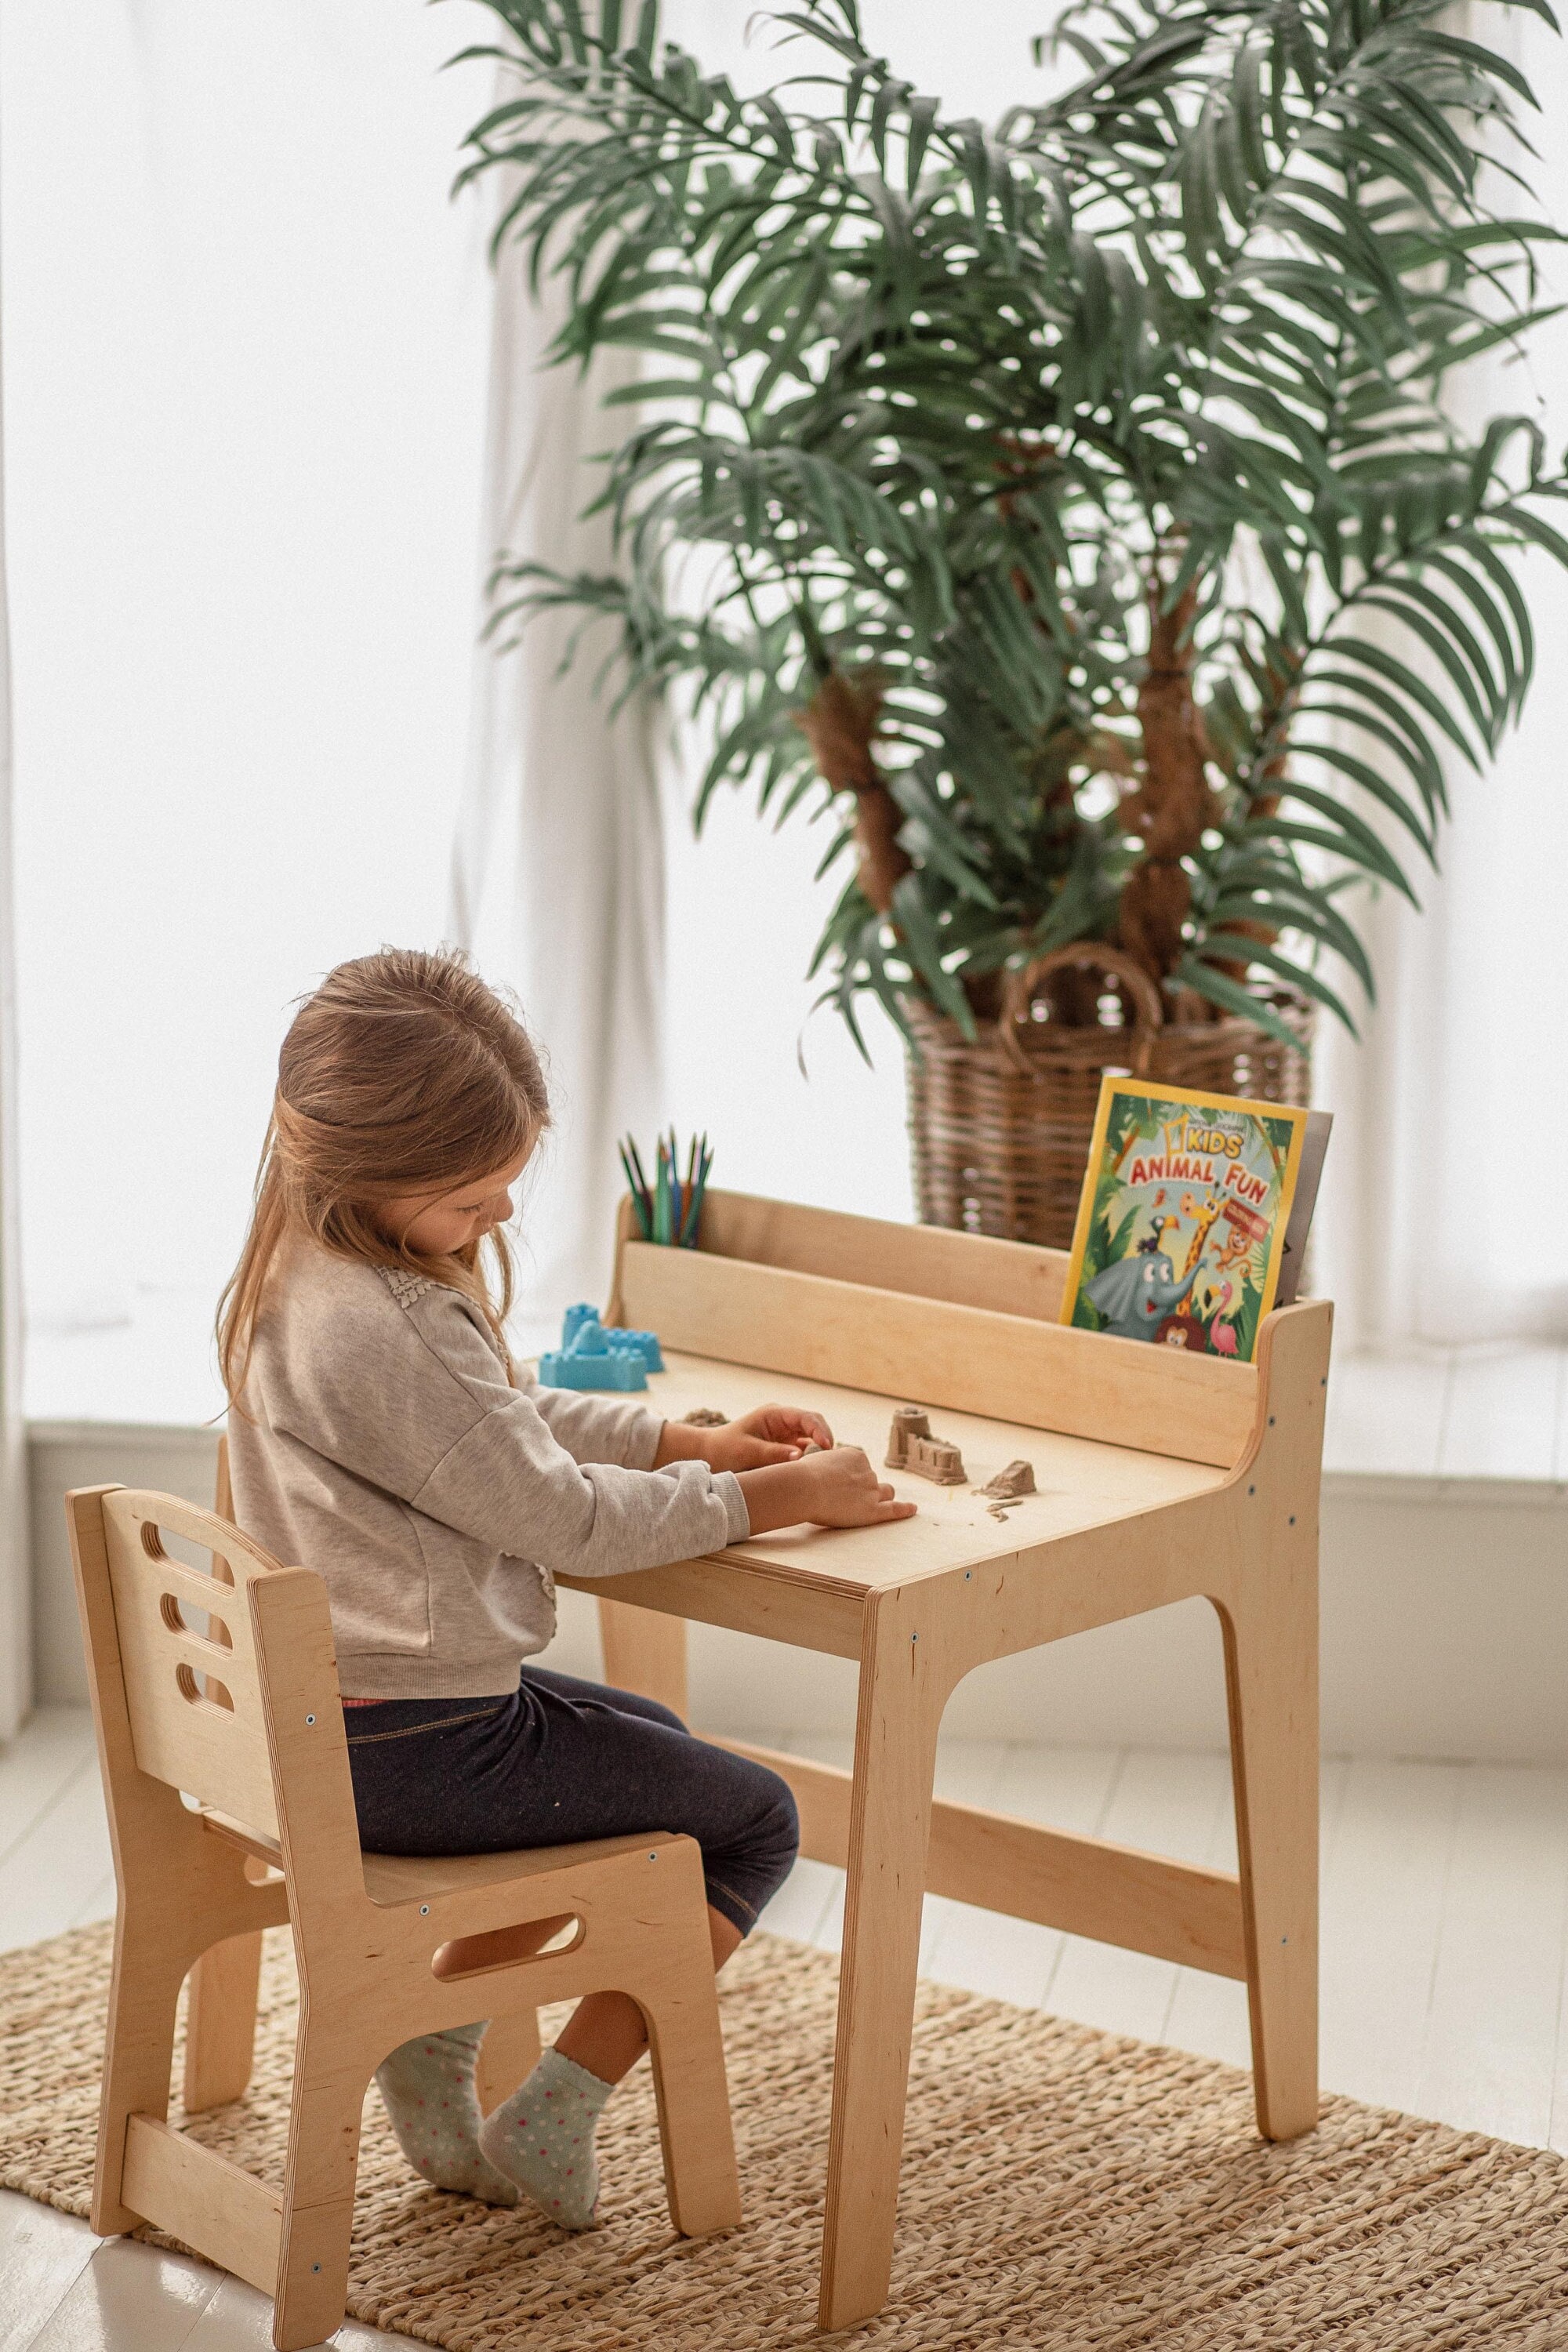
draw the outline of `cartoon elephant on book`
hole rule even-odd
[[[1201,1270],[1196,1265],[1178,1282],[1174,1277],[1172,1259],[1163,1252],[1141,1252],[1105,1267],[1085,1286],[1085,1295],[1100,1313],[1110,1335],[1153,1342],[1160,1325],[1187,1297]]]

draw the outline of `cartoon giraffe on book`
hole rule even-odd
[[[1224,1206],[1224,1197],[1216,1192],[1206,1202],[1199,1202],[1190,1193],[1184,1194],[1182,1202],[1182,1215],[1195,1220],[1195,1229],[1182,1272],[1182,1280],[1193,1274],[1203,1256],[1211,1229],[1222,1213]]]

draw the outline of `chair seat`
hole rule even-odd
[[[387,1907],[535,1878],[638,1851],[652,1852],[671,1842],[668,1832],[660,1832],[569,1844],[471,1855],[424,1857],[363,1853],[365,1893],[373,1903]],[[201,1809],[205,1827],[273,1870],[282,1869],[281,1851],[278,1842],[211,1808]]]

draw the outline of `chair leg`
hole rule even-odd
[[[129,1908],[122,1903],[117,1916],[94,2182],[90,2215],[92,2229],[100,2235],[122,2234],[135,2228],[142,2218],[121,2201],[127,2120],[133,2112],[167,2119],[177,2003],[190,1958],[184,1947],[169,1943],[167,1918],[144,1905]]]
[[[477,2073],[477,2087],[481,2112],[488,2116],[527,2078],[540,2060],[541,2045],[537,2012],[530,2007],[490,2021],[481,2042]]]
[[[1219,1612],[1224,1631],[1240,1876],[1247,1943],[1255,2094],[1259,2131],[1270,2140],[1287,2140],[1314,2128],[1318,2120],[1318,1893],[1319,1725],[1315,1579],[1278,1579],[1266,1608]]]
[[[341,2324],[345,2313],[353,2201],[363,2098],[376,2059],[342,2044],[326,2051],[303,2020],[297,2047],[275,2301],[273,2341],[279,2352],[299,2352],[324,2342]]]
[[[705,1934],[693,1939],[689,1959],[681,1972],[692,1988],[689,1997],[667,1997],[645,2003],[656,2087],[668,2201],[673,2227],[684,2236],[697,2237],[740,2224],[742,2210],[722,2042],[711,1979],[711,1958]]]
[[[251,2076],[262,1944],[259,1931],[228,1939],[207,1949],[193,1969],[187,2016],[183,2103],[188,2116],[242,2098]]]

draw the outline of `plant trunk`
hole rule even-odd
[[[1205,772],[1207,742],[1190,682],[1194,654],[1190,633],[1196,609],[1196,588],[1189,586],[1169,612],[1162,609],[1165,587],[1157,565],[1149,588],[1151,638],[1146,673],[1137,698],[1144,768],[1139,789],[1126,803],[1132,829],[1142,835],[1146,852],[1121,888],[1118,924],[1120,942],[1159,984],[1173,971],[1184,951],[1184,926],[1190,909],[1190,886],[1181,859],[1196,852],[1211,814],[1212,797]]]
[[[895,887],[912,864],[896,839],[904,817],[875,763],[872,748],[886,689],[880,677],[869,669],[851,677],[835,670],[823,680],[812,700],[795,717],[795,723],[806,736],[823,778],[834,793],[852,792],[857,799],[856,831],[859,887],[872,907],[884,915],[890,910]]]

